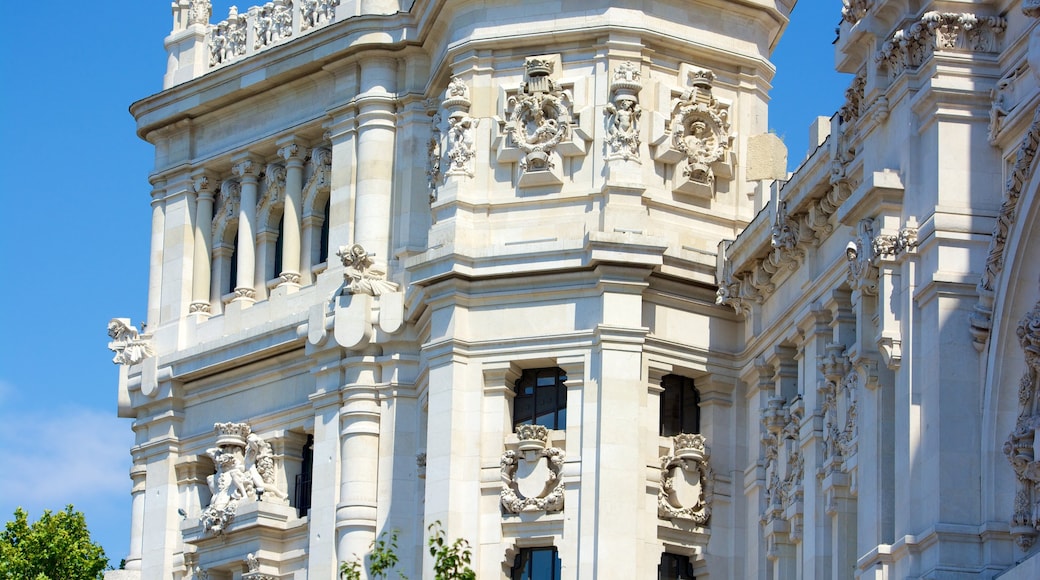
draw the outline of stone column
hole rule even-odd
[[[261,165],[258,159],[248,153],[236,157],[233,172],[240,180],[241,187],[238,228],[238,244],[237,277],[234,288],[236,296],[233,300],[250,304],[256,300],[256,291],[254,286],[255,270],[255,248],[256,210],[258,191],[258,180],[261,169]]]
[[[306,155],[304,144],[293,135],[278,143],[282,146],[277,153],[286,161],[286,179],[283,215],[283,226],[282,239],[278,241],[282,246],[282,271],[278,273],[282,280],[279,285],[298,286],[301,280],[300,266],[301,258],[301,216],[304,160]]]
[[[196,213],[194,238],[192,302],[189,307],[189,312],[205,317],[211,314],[210,289],[210,283],[212,268],[211,260],[212,250],[212,228],[214,197],[212,190],[216,183],[216,178],[203,170],[193,174],[193,183],[196,194]]]
[[[149,283],[147,305],[147,326],[155,328],[160,324],[161,295],[163,254],[163,236],[165,220],[164,203],[165,188],[166,184],[165,180],[158,180],[153,183],[153,189],[151,193],[152,220],[149,267]],[[145,328],[140,329],[144,332]]]
[[[141,570],[141,565],[145,499],[145,483],[147,468],[142,465],[134,465],[130,470],[130,477],[132,481],[131,494],[132,498],[131,511],[131,530],[129,552],[127,556],[125,570]]]
[[[392,207],[393,170],[396,130],[396,99],[395,94],[396,60],[388,56],[377,56],[362,61],[360,71],[360,93],[357,98],[357,156],[362,162],[357,165],[355,228],[354,240],[375,256],[375,261],[388,266],[390,258],[390,238]]]
[[[340,467],[341,471],[339,500],[336,513],[336,525],[338,544],[337,555],[340,562],[346,561],[366,553],[375,539],[377,512],[377,493],[379,445],[380,413],[376,385],[380,378],[379,367],[370,356],[346,362],[346,383],[341,389],[343,404],[340,410]]]

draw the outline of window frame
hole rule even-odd
[[[539,368],[523,370],[520,377],[514,382],[514,395],[512,403],[512,424],[514,431],[518,426],[528,424],[541,425],[552,430],[562,430],[566,429],[567,400],[566,373],[558,367]],[[551,409],[552,421],[540,422],[540,418],[550,414],[544,411]],[[539,410],[539,402],[549,400],[553,401],[546,407]],[[521,416],[521,408],[530,407],[530,413]],[[550,378],[554,381],[550,384],[540,384],[542,380]],[[530,395],[523,392],[528,388],[532,389]],[[522,404],[530,399],[530,405]]]
[[[669,437],[684,433],[692,434],[701,432],[700,409],[701,398],[693,379],[677,374],[670,374],[662,377],[660,385],[662,390],[659,396],[659,436]],[[692,406],[688,405],[687,397],[693,396]],[[692,410],[692,417],[687,415],[688,409]],[[677,413],[670,412],[673,407],[677,409]],[[677,422],[673,419],[678,415]]]

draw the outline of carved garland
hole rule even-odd
[[[501,504],[507,513],[519,513],[527,511],[538,511],[553,512],[562,510],[564,503],[564,487],[562,479],[562,471],[565,455],[562,449],[548,446],[549,440],[548,430],[545,426],[529,425],[517,426],[517,434],[520,440],[518,451],[506,450],[501,457],[500,464],[502,483],[500,498]],[[519,462],[537,462],[546,459],[549,474],[541,493],[533,497],[526,497],[520,492],[517,477]]]
[[[660,518],[688,520],[705,527],[710,521],[713,497],[714,475],[709,463],[710,451],[702,434],[679,434],[673,438],[673,454],[660,457],[661,465],[661,486],[658,496],[658,514]],[[680,475],[687,472],[697,474],[698,499],[691,505],[683,505],[678,497],[678,488],[686,479]]]
[[[1011,520],[1011,532],[1017,544],[1025,551],[1032,546],[1040,529],[1040,441],[1040,300],[1018,324],[1017,335],[1025,356],[1026,370],[1021,380],[1018,393],[1020,410],[1015,429],[1004,444],[1003,450],[1015,473],[1017,480],[1017,488],[1013,514]]]
[[[1017,218],[1019,201],[1024,187],[1030,179],[1033,163],[1040,140],[1040,108],[1035,113],[1030,127],[1019,146],[1014,163],[1005,185],[1005,197],[998,215],[989,246],[985,269],[977,287],[980,299],[971,318],[971,329],[976,349],[980,351],[984,348],[991,328],[993,302],[1000,274],[1003,270],[1006,258],[1007,238]]]

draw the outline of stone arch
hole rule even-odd
[[[1016,476],[1002,448],[1014,429],[1021,410],[1019,399],[1020,384],[1026,369],[1025,358],[1017,333],[1020,321],[1040,300],[1040,168],[1035,156],[1027,169],[1012,221],[1008,225],[1003,253],[1003,267],[996,278],[988,349],[983,351],[985,359],[985,378],[983,396],[983,422],[982,463],[983,515],[985,519],[1008,522],[1012,514],[1016,491]],[[1025,140],[1034,139],[1039,126],[1035,122]]]
[[[332,152],[329,148],[317,147],[311,151],[310,169],[311,173],[304,186],[302,194],[302,224],[301,235],[302,249],[301,276],[309,280],[310,268],[325,261],[321,258],[334,254],[327,247],[323,247],[323,230],[327,233],[330,217],[325,210],[329,204],[331,189],[331,172]]]

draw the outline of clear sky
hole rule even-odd
[[[4,2],[6,25],[0,40],[0,272],[10,278],[0,288],[0,523],[10,520],[15,508],[22,505],[34,520],[44,509],[59,510],[69,503],[84,512],[95,540],[101,542],[114,567],[129,549],[131,420],[115,417],[117,372],[107,345],[106,324],[111,317],[129,317],[138,327],[145,314],[150,216],[148,175],[152,167],[152,147],[136,137],[134,121],[127,110],[132,102],[159,91],[167,60],[162,42],[172,25],[170,0],[54,0],[50,2]],[[802,0],[774,57],[777,67],[769,126],[788,143],[792,169],[806,154],[809,123],[818,115],[830,116],[841,104],[848,79],[832,72],[834,30],[841,16],[839,0]],[[231,1],[214,1],[214,21],[224,19]]]

